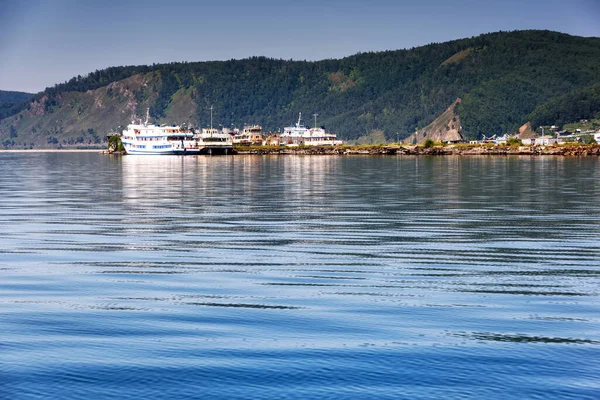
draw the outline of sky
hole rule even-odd
[[[600,0],[421,0],[417,1],[387,0],[298,0],[293,2],[266,0],[145,0],[96,1],[90,0],[0,0],[0,90],[37,92],[73,77],[111,66],[151,64],[178,61],[198,61],[240,59],[255,56],[300,60],[318,60],[330,58],[341,58],[361,52],[403,49],[503,30],[548,29],[575,35],[600,37]]]

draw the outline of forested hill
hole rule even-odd
[[[26,106],[25,102],[34,96],[32,93],[28,93],[15,91],[8,91],[0,90],[0,118],[7,115],[11,115],[15,114],[21,110]]]
[[[29,93],[14,91],[8,91],[0,90],[0,104],[4,104],[8,103],[12,104],[17,103],[21,103],[31,98],[34,94]]]
[[[312,125],[312,113],[318,113],[318,123],[347,140],[381,131],[389,139],[404,138],[429,124],[459,98],[463,100],[456,108],[466,137],[512,132],[535,115],[537,123],[554,123],[554,108],[565,107],[561,99],[570,100],[579,93],[594,96],[598,91],[589,89],[600,83],[600,38],[583,38],[550,31],[516,31],[493,33],[405,50],[361,53],[343,59],[312,62],[279,60],[257,57],[241,60],[164,64],[148,66],[114,67],[77,77],[39,93],[29,102],[0,116],[0,139],[5,147],[89,144],[101,141],[106,133],[144,115],[148,106],[152,118],[158,123],[189,123],[206,126],[210,123],[209,107],[213,104],[215,125],[242,127],[243,123],[261,124],[266,131],[275,131],[296,121],[299,111],[305,116],[305,123]],[[573,115],[579,115],[579,109],[568,111]],[[586,113],[598,113],[598,109],[588,109]]]

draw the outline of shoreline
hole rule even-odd
[[[384,145],[374,145],[370,146],[309,147],[285,148],[287,147],[274,148],[259,147],[253,148],[239,148],[235,150],[237,155],[393,155],[400,156],[404,155],[411,156],[467,156],[472,155],[507,156],[511,155],[526,156],[541,156],[545,155],[568,156],[600,156],[600,145],[576,145],[544,146],[507,146],[503,145],[491,146],[482,145],[466,146],[457,145],[437,146],[427,148],[420,146]]]
[[[544,146],[514,146],[498,145],[494,146],[478,145],[469,146],[461,145],[434,146],[428,148],[412,145],[365,145],[359,146],[311,147],[242,147],[234,148],[233,155],[357,155],[434,156],[467,156],[471,155],[486,156],[508,156],[512,155],[525,156],[542,156],[546,155],[563,156],[600,156],[600,145],[574,145]],[[12,149],[10,150],[0,150],[0,153],[95,153],[107,155],[125,155],[118,152],[110,152],[104,149]]]
[[[54,152],[58,153],[85,152],[92,152],[101,153],[107,150],[103,149],[20,149],[22,150],[14,149],[7,150],[3,149],[0,149],[0,153],[54,153]]]

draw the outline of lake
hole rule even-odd
[[[599,158],[523,157],[224,156],[220,157],[137,156],[113,157],[92,153],[0,153],[0,399],[171,399],[194,398],[219,399],[595,399],[600,398],[600,164]]]

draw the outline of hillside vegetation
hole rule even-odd
[[[7,116],[13,115],[18,112],[26,106],[25,102],[31,98],[34,94],[29,93],[14,91],[6,91],[0,90],[0,119],[1,119]]]
[[[537,107],[528,118],[529,118],[534,126],[547,125],[555,125],[559,126],[582,119],[587,119],[600,118],[600,83],[585,88],[576,90],[561,96],[556,97],[545,103]]]
[[[114,67],[77,77],[35,95],[32,100],[0,116],[0,140],[5,147],[89,145],[102,141],[106,133],[143,116],[148,108],[153,119],[160,123],[188,123],[205,126],[210,123],[209,107],[213,104],[215,126],[240,127],[245,123],[261,124],[266,131],[275,131],[296,121],[298,113],[302,112],[308,125],[312,124],[312,113],[319,113],[317,123],[338,134],[341,138],[353,140],[374,134],[389,140],[403,139],[429,125],[459,98],[463,101],[453,108],[465,138],[512,132],[531,119],[537,124],[554,124],[566,102],[595,91],[600,82],[600,38],[585,38],[547,31],[518,31],[496,33],[404,50],[362,53],[341,59],[312,62],[279,60],[259,57],[241,60],[164,64],[149,66]],[[585,118],[582,107],[570,111],[569,118]],[[597,102],[590,101],[589,115],[598,112]]]
[[[14,91],[6,91],[0,90],[0,104],[11,104],[22,103],[24,102],[33,96],[33,94],[29,93]]]

